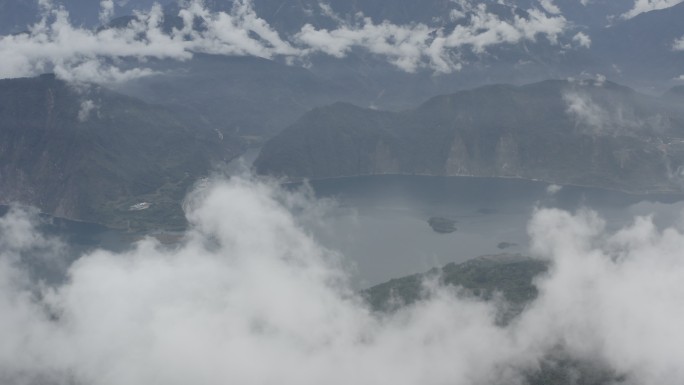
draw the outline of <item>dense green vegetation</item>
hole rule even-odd
[[[539,260],[512,254],[501,254],[490,256],[482,256],[460,264],[450,263],[441,268],[436,268],[426,272],[392,280],[365,290],[364,294],[373,308],[377,310],[392,310],[429,297],[430,292],[425,289],[424,282],[436,279],[441,285],[464,288],[467,294],[486,300],[490,299],[497,293],[501,293],[503,298],[515,306],[517,312],[527,303],[536,297],[537,291],[532,278],[546,271],[547,267],[546,263]]]

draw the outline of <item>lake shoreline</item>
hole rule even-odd
[[[642,191],[633,191],[610,187],[580,184],[554,182],[541,179],[530,178],[511,176],[488,176],[466,175],[448,175],[420,174],[396,173],[383,173],[379,174],[363,174],[316,178],[288,178],[279,184],[284,185],[294,185],[313,182],[319,182],[341,180],[360,178],[385,177],[414,177],[435,178],[458,179],[477,179],[481,180],[490,179],[515,180],[524,181],[549,185],[557,185],[563,187],[574,187],[601,190],[608,192],[617,192],[638,197],[651,196],[676,197],[684,199],[684,191],[666,190]]]

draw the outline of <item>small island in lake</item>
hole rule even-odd
[[[498,242],[497,248],[502,250],[518,246],[516,243],[508,242],[500,242],[499,244]]]

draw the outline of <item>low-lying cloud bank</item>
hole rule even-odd
[[[636,111],[634,107],[618,99],[603,98],[595,99],[586,91],[569,89],[563,92],[562,96],[566,107],[566,113],[574,122],[576,127],[581,133],[598,136],[638,135],[645,133],[663,133],[670,129],[672,125],[667,117],[658,113],[653,113],[647,116]],[[597,87],[601,87],[600,83],[595,83]]]
[[[52,70],[63,79],[98,82],[117,82],[153,73],[144,63],[150,59],[188,60],[195,53],[206,53],[283,59],[288,62],[308,62],[313,55],[324,54],[342,58],[355,49],[360,49],[387,60],[401,70],[412,72],[422,68],[445,73],[460,69],[463,64],[462,55],[464,51],[480,55],[493,46],[546,39],[553,44],[571,27],[562,15],[548,11],[550,6],[528,9],[525,16],[512,13],[506,19],[490,12],[484,4],[475,5],[460,1],[460,10],[453,16],[459,24],[450,30],[423,24],[398,25],[388,22],[376,23],[360,14],[351,22],[331,14],[329,7],[320,4],[321,10],[339,25],[333,29],[319,29],[308,23],[292,36],[282,36],[253,10],[251,0],[236,0],[231,12],[212,12],[199,0],[188,1],[177,15],[182,21],[182,27],[164,29],[164,11],[158,4],[145,12],[139,11],[128,25],[94,31],[70,23],[68,10],[53,5],[50,0],[40,0],[43,16],[40,22],[30,27],[28,33],[0,37],[0,78],[30,76]],[[101,1],[101,20],[106,23],[113,15],[114,1]],[[587,47],[588,37],[574,40],[570,36],[563,49]],[[132,59],[135,65],[121,63],[123,59]],[[196,20],[202,20],[202,28],[194,28]]]
[[[566,356],[598,363],[628,383],[681,383],[684,379],[683,285],[684,267],[684,233],[673,227],[660,232],[647,217],[615,233],[606,233],[604,222],[589,210],[574,214],[553,209],[538,209],[528,227],[535,256],[551,261],[550,273],[538,280],[539,296],[519,317],[507,326],[496,325],[497,305],[465,297],[455,289],[441,288],[430,298],[392,314],[374,315],[348,285],[342,257],[319,246],[305,229],[326,207],[305,194],[286,192],[271,183],[236,177],[229,181],[215,181],[190,195],[185,205],[191,226],[182,244],[170,250],[147,238],[129,252],[118,254],[99,250],[82,256],[69,267],[66,282],[53,287],[32,279],[26,253],[56,259],[63,250],[59,242],[36,233],[30,225],[32,216],[16,209],[0,220],[0,375],[2,384],[205,384],[379,384],[470,384],[519,383],[551,352],[563,351]]]

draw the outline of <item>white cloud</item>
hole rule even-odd
[[[510,20],[505,20],[494,14],[488,12],[484,3],[468,9],[470,19],[468,23],[459,25],[451,32],[431,28],[425,25],[399,26],[386,22],[375,24],[368,18],[363,18],[354,25],[343,25],[334,30],[316,29],[310,25],[305,25],[295,38],[305,46],[309,52],[321,52],[338,57],[343,57],[354,48],[362,48],[374,54],[388,57],[389,61],[405,71],[412,72],[422,67],[427,67],[440,72],[449,72],[459,69],[462,64],[457,60],[459,50],[468,48],[477,53],[484,53],[486,49],[492,46],[506,44],[514,44],[524,41],[535,41],[538,36],[543,36],[555,44],[559,35],[565,31],[568,22],[561,16],[549,16],[542,12],[534,9],[528,10],[529,17],[525,18],[516,15]]]
[[[547,186],[546,191],[548,195],[554,195],[561,191],[563,187],[563,186],[555,184],[551,184]]]
[[[280,190],[277,185],[235,177],[230,182],[215,181],[188,197],[186,206],[191,228],[177,248],[164,247],[149,238],[140,242],[134,250],[117,254],[100,250],[84,255],[70,266],[67,281],[50,287],[32,282],[19,262],[25,250],[50,244],[30,227],[30,216],[16,211],[0,220],[0,276],[0,378],[4,384],[17,385],[48,379],[53,384],[87,383],[95,385],[164,383],[169,384],[322,384],[444,384],[518,383],[523,372],[537,368],[541,359],[560,347],[571,357],[604,364],[631,383],[680,383],[684,378],[680,360],[684,353],[682,287],[684,234],[674,228],[658,231],[649,218],[640,218],[623,230],[610,234],[595,213],[584,211],[574,214],[552,209],[538,209],[528,227],[535,256],[551,261],[549,274],[538,279],[539,296],[516,321],[504,327],[495,324],[497,305],[479,302],[448,288],[436,288],[431,298],[391,314],[373,315],[348,285],[337,255],[318,246],[291,211],[319,210],[320,205],[301,195]]]
[[[591,97],[587,94],[579,92],[567,92],[563,94],[563,98],[566,104],[566,113],[574,118],[578,126],[588,127],[590,131],[599,134],[604,134],[612,131],[612,118],[609,112],[594,102]]]
[[[561,13],[561,11],[559,7],[552,1],[554,0],[539,0],[539,2],[542,8],[548,13],[556,15]]]
[[[92,112],[97,109],[97,106],[94,101],[90,100],[85,100],[81,102],[80,108],[78,114],[78,119],[81,123],[86,121],[90,118],[91,112]]]
[[[678,39],[677,38],[673,44],[673,50],[678,51],[684,51],[684,37]]]
[[[591,41],[590,37],[586,34],[582,32],[578,32],[573,38],[573,41],[577,43],[580,46],[584,48],[590,48],[591,46]]]
[[[296,35],[296,39],[307,47],[308,53],[320,52],[340,58],[344,57],[354,48],[363,48],[374,54],[387,57],[389,61],[405,71],[413,72],[424,64],[424,56],[430,56],[428,51],[433,30],[424,25],[408,26],[399,26],[386,22],[375,24],[368,18],[364,18],[360,25],[352,26],[346,25],[332,31],[324,30],[318,30],[308,24]],[[433,59],[447,71],[451,63],[447,64],[442,56],[444,51],[440,50],[437,57]]]
[[[52,71],[69,80],[77,79],[101,82],[125,80],[132,77],[150,74],[151,70],[143,68],[129,70],[119,69],[113,61],[128,58],[143,61],[150,58],[186,60],[192,57],[193,52],[204,52],[231,55],[250,55],[269,58],[275,55],[290,55],[298,52],[280,38],[263,20],[258,18],[247,2],[236,2],[233,14],[222,13],[210,14],[196,0],[179,14],[187,22],[185,27],[168,34],[163,32],[163,9],[157,4],[146,13],[138,12],[135,19],[126,27],[115,29],[106,29],[96,32],[71,25],[67,10],[53,7],[46,3],[45,17],[39,23],[31,27],[28,34],[0,37],[0,54],[4,58],[0,64],[0,77],[13,77],[28,76],[47,71]],[[199,33],[190,28],[195,17],[204,17],[207,29]]]
[[[16,263],[18,255],[29,250],[42,249],[51,249],[49,250],[61,249],[63,245],[58,240],[44,236],[35,230],[38,223],[38,211],[32,208],[16,206],[11,206],[7,214],[0,218],[0,250],[2,250],[4,258],[10,256],[9,260]]]
[[[175,34],[189,39],[187,50],[191,52],[204,52],[231,55],[248,55],[269,58],[279,55],[288,56],[295,56],[299,54],[299,50],[293,47],[286,41],[264,20],[259,17],[254,10],[249,0],[235,2],[231,13],[221,12],[212,12],[206,9],[200,1],[192,1],[187,8],[181,10],[179,15],[184,21],[184,28]],[[197,18],[202,18],[205,23],[206,30],[199,32],[192,29],[193,21]]]
[[[99,18],[101,23],[105,24],[110,21],[114,13],[114,9],[115,5],[114,0],[100,0],[100,6],[101,10],[100,11]]]
[[[470,44],[476,52],[482,52],[489,46],[501,44],[513,44],[523,41],[535,41],[539,35],[546,37],[551,43],[556,43],[558,36],[564,32],[567,22],[562,16],[555,16],[549,17],[542,12],[534,9],[528,10],[529,17],[525,18],[515,15],[512,22],[505,21],[493,14],[487,12],[485,6],[481,4],[477,7],[477,11],[473,17],[470,24],[466,26],[459,25],[452,33],[445,37],[446,47],[459,47]]]
[[[542,36],[555,44],[568,27],[567,21],[560,15],[551,15],[535,9],[527,10],[529,16],[511,15],[510,19],[505,19],[488,12],[485,5],[472,6],[465,2],[461,2],[463,16],[469,20],[449,32],[423,24],[398,25],[387,22],[375,23],[361,15],[352,23],[346,22],[327,9],[329,16],[340,24],[336,28],[329,30],[315,28],[307,23],[292,37],[283,37],[254,11],[250,0],[236,1],[230,12],[212,12],[205,8],[200,0],[189,1],[178,15],[184,21],[183,26],[167,34],[163,29],[163,10],[158,4],[145,12],[136,12],[136,19],[125,27],[95,31],[72,25],[67,10],[53,6],[49,0],[43,0],[41,4],[44,14],[42,20],[30,28],[27,34],[0,37],[0,77],[21,77],[51,71],[66,79],[102,82],[114,82],[151,74],[144,62],[149,59],[188,60],[197,52],[227,55],[254,56],[272,59],[283,58],[287,62],[306,61],[309,56],[318,52],[342,58],[354,49],[364,50],[387,60],[402,70],[409,71],[425,68],[440,72],[449,72],[460,69],[463,64],[459,59],[463,50],[480,54],[495,45],[514,44],[524,41],[533,41]],[[103,23],[113,15],[115,4],[114,0],[101,0],[101,16]],[[119,62],[124,59],[138,61],[138,69],[124,68]],[[192,27],[197,19],[204,20],[204,29],[198,30]]]
[[[22,384],[48,378],[54,384],[87,383],[94,385],[168,383],[239,384],[364,384],[517,383],[524,371],[534,369],[551,350],[561,347],[572,357],[602,363],[632,383],[682,382],[684,376],[679,358],[684,354],[684,313],[681,309],[684,235],[674,228],[658,231],[649,218],[638,218],[634,224],[613,234],[606,233],[604,222],[589,210],[573,214],[553,209],[537,210],[529,226],[533,253],[553,263],[549,274],[539,279],[540,296],[516,321],[505,327],[496,326],[496,305],[477,302],[447,288],[437,288],[432,298],[388,315],[373,315],[347,285],[337,256],[317,245],[290,211],[295,204],[304,209],[315,203],[270,184],[235,178],[229,182],[215,182],[190,196],[186,206],[192,227],[181,247],[168,249],[148,239],[129,252],[117,254],[98,250],[83,256],[69,268],[67,281],[52,287],[32,283],[18,261],[24,251],[47,243],[30,227],[30,217],[17,211],[0,220],[0,240],[10,240],[0,246],[0,377],[8,385]]]
[[[669,128],[670,123],[659,114],[644,116],[637,113],[632,106],[613,98],[594,98],[587,90],[576,89],[565,91],[562,96],[566,106],[566,114],[574,120],[577,129],[587,134],[596,135],[630,135],[642,132],[662,132]],[[597,75],[596,79],[591,84],[600,88],[606,80],[605,76]]]
[[[649,217],[637,218],[632,225],[612,234],[606,232],[605,223],[592,212],[581,212],[574,216],[558,210],[543,210],[536,214],[530,225],[533,248],[541,255],[552,256],[554,267],[550,276],[539,282],[539,288],[543,294],[526,315],[532,327],[542,324],[547,328],[555,329],[568,350],[578,356],[593,356],[599,362],[604,362],[619,374],[626,375],[626,383],[656,383],[682,379],[684,369],[677,362],[684,352],[684,335],[678,326],[684,319],[684,312],[675,304],[684,294],[684,289],[676,283],[679,275],[684,271],[684,260],[680,252],[684,239],[681,229],[669,228],[660,232]]]
[[[635,0],[632,9],[620,16],[624,19],[630,19],[640,14],[647,12],[668,8],[676,5],[682,2],[682,0]]]
[[[207,385],[227,383],[334,384],[390,382],[400,384],[488,381],[503,375],[496,363],[518,362],[512,343],[497,344],[510,339],[495,325],[489,306],[468,300],[460,300],[445,292],[439,301],[425,303],[387,319],[374,317],[346,285],[334,255],[321,248],[302,230],[285,205],[299,200],[269,185],[234,179],[228,183],[221,182],[192,196],[187,206],[192,227],[182,248],[168,250],[147,239],[134,250],[120,255],[99,251],[84,256],[70,267],[68,283],[43,290],[37,299],[26,294],[31,290],[21,271],[6,260],[4,252],[0,261],[0,339],[0,376],[7,385],[22,384],[45,376],[54,383],[127,384],[200,382]]]

